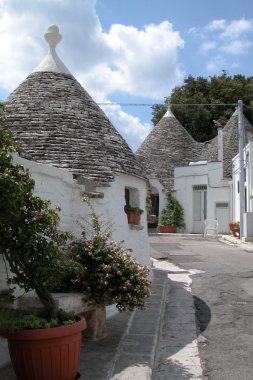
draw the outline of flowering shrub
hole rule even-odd
[[[231,226],[234,228],[240,228],[240,222],[238,221],[230,221],[229,224]]]
[[[111,233],[102,231],[97,214],[91,214],[92,235],[87,239],[84,232],[82,239],[72,242],[69,247],[68,254],[69,258],[77,262],[80,266],[79,277],[70,275],[63,283],[69,288],[76,289],[83,292],[85,301],[99,305],[105,305],[109,303],[115,303],[119,311],[132,310],[136,307],[142,309],[145,307],[145,301],[149,295],[149,290],[150,282],[148,279],[149,269],[136,261],[131,255],[131,251],[124,248],[122,244],[109,240],[111,237]]]

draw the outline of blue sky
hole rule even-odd
[[[47,52],[47,47],[43,35],[49,25],[57,23],[63,36],[63,40],[57,48],[58,54],[72,73],[97,102],[108,102],[146,104],[161,103],[174,87],[183,83],[183,79],[189,75],[200,76],[220,75],[223,69],[231,75],[240,73],[246,76],[253,76],[253,0],[230,1],[220,0],[137,0],[0,0],[0,98],[3,99],[25,79],[39,63]],[[118,106],[102,107],[112,122],[133,149],[137,148],[151,129],[151,111],[149,107],[139,106]]]

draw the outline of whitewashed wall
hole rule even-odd
[[[120,241],[124,240],[125,247],[133,249],[133,255],[137,260],[146,265],[150,266],[150,251],[148,239],[147,228],[146,198],[147,194],[147,185],[145,181],[136,177],[124,174],[120,174],[115,177],[115,181],[111,183],[111,187],[98,188],[104,193],[104,198],[95,200],[92,202],[96,211],[103,217],[105,221],[109,221],[112,223],[113,237],[115,241]],[[125,201],[125,187],[134,189],[138,189],[139,197],[138,204],[140,208],[144,210],[143,214],[141,216],[140,229],[131,229],[135,227],[128,225],[127,216],[124,211]]]
[[[192,232],[193,214],[193,185],[198,185],[200,184],[207,185],[207,180],[206,165],[199,165],[197,166],[192,166],[178,167],[174,168],[174,187],[176,191],[174,195],[182,206],[184,210],[185,232],[190,233]]]
[[[113,236],[113,240],[117,242],[124,241],[125,248],[131,248],[133,252],[133,256],[141,263],[150,267],[150,250],[147,231],[146,199],[147,193],[147,186],[146,181],[137,177],[123,174],[115,176],[115,181],[111,183],[109,187],[98,187],[97,191],[104,193],[104,199],[91,199],[91,204],[96,212],[99,214],[105,223],[109,222],[112,226]],[[81,233],[81,228],[77,221],[85,224],[85,220],[91,212],[90,208],[86,204],[82,202],[82,197],[86,186],[78,184],[67,170],[56,168],[49,165],[40,164],[17,157],[15,157],[14,162],[19,162],[30,171],[32,177],[35,181],[35,194],[51,201],[53,207],[60,207],[60,224],[59,226],[62,231],[70,231],[79,237]],[[137,227],[128,225],[127,216],[124,211],[125,201],[125,187],[135,189],[138,196],[136,200],[139,206],[145,211],[141,216],[141,225]],[[2,279],[3,266],[0,261],[0,273]],[[0,287],[3,287],[3,280]]]
[[[159,195],[159,215],[161,215],[161,213],[166,204],[166,192],[163,185],[161,183],[156,177],[148,177],[151,188],[156,190]]]
[[[174,174],[175,178],[175,195],[178,200],[184,209],[185,229],[185,233],[191,233],[193,224],[193,185],[207,185],[207,219],[215,219],[215,204],[218,202],[228,202],[230,206],[230,186],[228,181],[222,179],[222,162],[211,162],[205,164],[180,167],[175,168]]]
[[[246,199],[247,208],[246,212],[253,212],[253,142],[249,142],[244,150],[244,157],[245,177]],[[234,157],[232,164],[233,171],[232,176],[232,195],[233,211],[231,219],[238,221],[240,220],[240,206],[239,181],[239,154]]]

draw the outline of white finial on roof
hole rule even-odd
[[[61,41],[62,37],[63,36],[59,33],[59,29],[57,25],[51,25],[53,26],[49,26],[48,29],[47,33],[44,34],[45,39],[48,43],[50,47],[55,48],[57,44]]]
[[[169,100],[167,103],[167,110],[163,117],[175,117],[171,110],[171,104]]]
[[[55,50],[56,45],[61,41],[62,37],[63,36],[59,33],[59,29],[57,25],[52,25],[50,26],[49,26],[47,31],[44,35],[45,39],[49,45],[50,49],[48,53],[42,61],[37,67],[34,71],[35,72],[51,72],[60,73],[71,74],[67,68],[58,56]]]

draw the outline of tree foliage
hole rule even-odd
[[[13,165],[13,154],[16,150],[17,146],[13,139],[11,132],[0,127],[0,246],[0,251],[8,265],[11,275],[9,278],[9,284],[16,284],[26,291],[34,289],[48,312],[49,319],[56,314],[56,305],[51,295],[48,291],[48,287],[60,281],[68,267],[61,247],[66,241],[68,234],[58,232],[58,226],[59,218],[57,210],[50,208],[50,201],[45,201],[34,195],[34,182],[29,173],[22,165]]]
[[[167,192],[166,197],[166,205],[164,209],[162,210],[161,215],[159,219],[160,225],[165,226],[170,226],[178,228],[182,228],[185,226],[184,219],[184,210],[183,208],[175,197],[169,192]]]
[[[242,100],[245,105],[253,108],[253,76],[247,77],[240,75],[229,76],[225,70],[221,76],[210,76],[209,78],[199,77],[195,78],[190,75],[184,80],[184,84],[173,89],[171,96],[166,98],[163,106],[157,104],[152,107],[153,111],[153,116],[152,121],[155,126],[166,112],[168,102],[172,103],[172,111],[176,117],[196,141],[207,141],[213,138],[217,133],[213,120],[219,120],[223,126],[235,110],[235,105],[219,106],[215,106],[215,104],[237,104],[237,100]],[[253,124],[253,111],[245,107],[244,112],[247,119]],[[173,104],[211,104],[211,106],[173,106]]]

